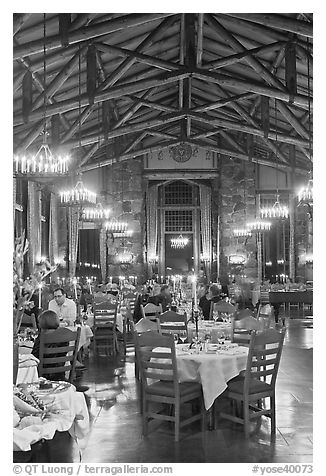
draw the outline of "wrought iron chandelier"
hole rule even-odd
[[[247,223],[247,227],[249,231],[254,232],[262,232],[269,231],[271,227],[271,222],[269,222],[262,220],[257,220]]]
[[[280,219],[284,218],[288,218],[289,214],[289,209],[286,205],[281,205],[279,201],[278,184],[278,163],[277,148],[276,149],[275,157],[276,169],[276,199],[274,204],[270,207],[266,207],[260,208],[260,214],[261,218],[276,218]],[[278,132],[277,109],[277,101],[275,97],[275,133],[276,147],[277,147],[278,137]]]
[[[250,229],[248,228],[241,228],[237,229],[234,229],[233,234],[236,237],[250,237],[252,234]]]
[[[298,198],[299,202],[298,205],[307,205],[312,206],[313,204],[313,180],[309,179],[307,186],[303,187],[298,193]]]
[[[46,112],[47,104],[46,63],[46,15],[44,12],[43,17],[43,31],[44,35],[43,54],[43,79],[44,89],[43,93],[44,99],[43,107],[44,111],[43,142],[35,153],[14,154],[14,175],[18,176],[39,177],[55,177],[67,174],[69,162],[71,158],[68,154],[55,154],[51,150],[47,140],[48,133],[47,128],[47,117]]]
[[[82,210],[82,219],[85,221],[92,221],[103,220],[108,219],[110,214],[111,214],[111,210],[108,208],[103,208],[102,204],[97,204],[99,205],[95,207],[87,207]]]
[[[177,249],[182,249],[186,247],[184,246],[187,246],[189,242],[189,238],[185,237],[181,234],[177,237],[172,237],[171,240],[171,247]]]
[[[119,233],[126,232],[128,225],[126,222],[120,222],[120,221],[116,219],[113,219],[106,222],[105,222],[104,226],[106,230],[107,231],[113,233]]]
[[[74,188],[69,190],[65,190],[60,192],[60,200],[62,205],[69,206],[84,206],[90,204],[96,204],[96,193],[91,191],[86,188],[81,180],[79,180]]]
[[[261,218],[288,218],[289,214],[289,209],[286,205],[281,205],[279,201],[279,196],[277,196],[276,200],[272,207],[264,207],[260,209],[260,212]]]

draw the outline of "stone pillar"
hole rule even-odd
[[[295,200],[292,192],[289,196],[289,231],[290,235],[289,244],[289,278],[294,281],[296,280],[296,265],[295,242]]]

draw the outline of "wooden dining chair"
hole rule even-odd
[[[162,312],[162,305],[160,304],[157,306],[151,303],[147,303],[144,307],[141,303],[140,308],[142,317],[145,318],[153,319],[155,320]]]
[[[185,313],[181,314],[174,311],[168,310],[170,311],[166,311],[159,315],[159,320],[161,328],[161,334],[178,334],[182,332],[186,332],[188,338],[187,319],[187,314]]]
[[[133,319],[134,312],[136,303],[138,297],[138,293],[129,292],[124,295],[124,299],[126,306],[127,313],[126,320],[127,331],[129,332],[131,329],[130,323]]]
[[[141,318],[137,323],[131,322],[131,328],[132,332],[137,332],[137,334],[141,334],[145,332],[152,331],[156,332],[161,333],[160,321],[157,317],[155,321],[153,320],[148,319],[144,318]],[[137,350],[135,346],[135,376],[138,380],[139,378],[139,371],[136,354]]]
[[[242,345],[249,346],[252,331],[263,331],[263,324],[256,318],[252,315],[252,311],[244,309],[240,311],[235,317],[231,318],[231,341]]]
[[[81,328],[77,327],[75,331],[62,327],[57,328],[59,329],[41,331],[40,338],[39,362],[38,373],[40,377],[45,376],[48,378],[54,377],[53,379],[67,380],[71,383],[75,378],[75,369],[79,343],[80,338]],[[68,372],[68,378],[65,378],[66,372]]]
[[[17,331],[18,333],[28,328],[30,328],[36,331],[37,331],[38,328],[37,327],[36,319],[34,314],[28,315],[24,313],[19,323],[19,328],[18,326]]]
[[[172,335],[161,335],[157,332],[153,331],[149,331],[141,334],[134,333],[135,345],[137,352],[138,365],[141,373],[142,398],[142,413],[143,435],[147,437],[149,428],[149,421],[153,419],[164,421],[172,421],[174,424],[174,440],[179,442],[180,432],[180,428],[197,420],[202,420],[202,431],[205,426],[205,410],[203,402],[202,389],[201,385],[196,382],[187,382],[179,383],[178,379],[176,355],[175,350],[174,340]],[[181,420],[181,410],[186,410],[184,405],[197,399],[200,401],[200,411]],[[164,412],[159,408],[157,404],[162,404],[165,406],[172,406],[173,411]]]
[[[243,406],[243,415],[239,416],[222,412],[220,413],[220,417],[242,424],[244,427],[245,437],[248,438],[250,433],[250,422],[264,415],[271,418],[271,433],[275,435],[276,427],[275,387],[283,345],[285,331],[279,332],[273,329],[270,329],[259,334],[254,331],[251,336],[247,363],[245,372],[240,376],[229,381],[224,396],[236,402],[241,402]],[[270,398],[270,405],[262,404],[266,398]]]
[[[118,304],[107,301],[108,302],[94,303],[94,314],[93,337],[93,341],[94,355],[97,355],[99,348],[104,348],[107,355],[111,354],[114,358],[118,350],[118,345],[116,325],[117,319],[117,312]]]

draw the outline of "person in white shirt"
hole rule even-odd
[[[74,325],[77,315],[75,302],[72,300],[67,298],[65,292],[62,288],[59,288],[54,291],[54,298],[49,303],[48,309],[56,312],[57,316],[59,317],[60,323],[64,323],[70,326]]]

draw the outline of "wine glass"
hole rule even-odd
[[[182,344],[183,342],[184,344],[187,339],[187,333],[186,331],[182,331],[182,333],[181,331],[179,337],[182,342]]]
[[[224,331],[219,331],[218,334],[218,343],[220,344],[224,344],[225,339],[225,335]]]
[[[214,310],[213,311],[213,315],[214,323],[216,324],[219,317],[218,311]]]

